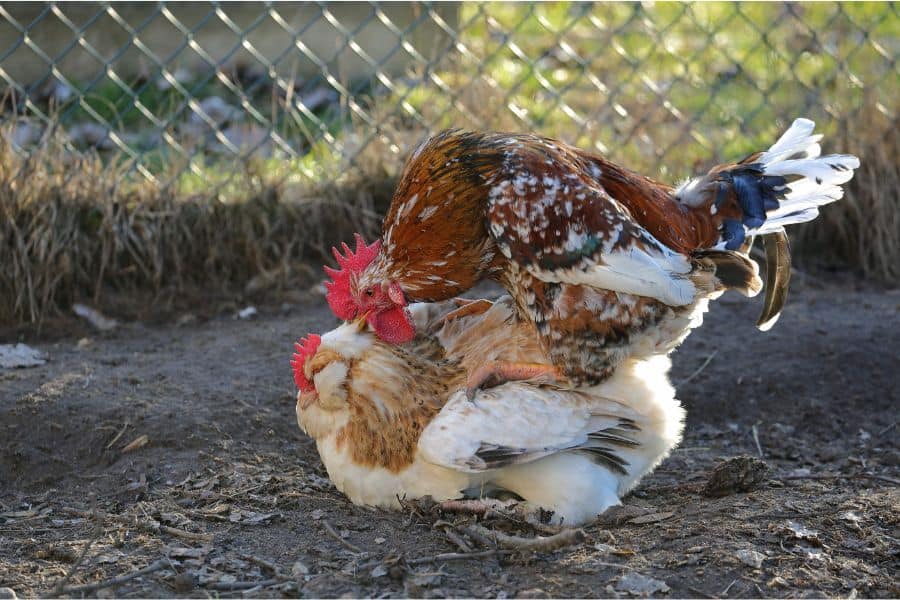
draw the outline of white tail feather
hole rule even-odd
[[[843,189],[839,186],[851,180],[855,171],[859,166],[859,159],[851,155],[833,155],[821,156],[821,134],[813,134],[815,123],[808,119],[798,118],[770,149],[760,155],[757,161],[762,164],[765,175],[787,177],[790,190],[777,208],[766,213],[766,223],[756,229],[747,231],[750,235],[770,233],[788,225],[809,221],[818,216],[818,207],[843,198]]]

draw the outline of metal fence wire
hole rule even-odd
[[[3,134],[18,152],[29,153],[51,132],[62,133],[71,152],[96,152],[123,167],[121,173],[165,185],[230,172],[236,161],[288,165],[300,176],[313,180],[356,168],[367,150],[395,153],[398,165],[412,140],[447,126],[527,131],[560,137],[656,175],[674,177],[717,158],[735,158],[770,141],[795,116],[809,116],[833,134],[857,122],[878,123],[884,135],[897,135],[899,18],[895,3],[625,3],[256,3],[142,3],[65,2],[0,4],[0,78],[3,88]]]

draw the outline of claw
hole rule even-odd
[[[561,374],[557,368],[551,365],[536,363],[522,363],[490,361],[477,369],[469,375],[466,385],[466,396],[468,400],[473,401],[477,390],[487,387],[493,387],[507,382],[516,381],[533,380],[540,383],[555,383],[561,379]]]

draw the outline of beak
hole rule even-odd
[[[353,323],[356,327],[358,332],[362,333],[366,328],[368,324],[367,321],[368,317],[371,313],[371,311],[366,311],[357,317],[357,318]]]

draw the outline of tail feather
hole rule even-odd
[[[715,248],[733,250],[740,248],[749,236],[774,233],[787,226],[812,220],[818,215],[818,208],[843,197],[842,185],[852,178],[855,169],[859,167],[859,159],[855,156],[838,154],[821,156],[821,134],[813,134],[815,125],[810,119],[795,119],[790,128],[766,151],[754,154],[737,164],[715,167],[706,176],[688,181],[676,190],[677,200],[690,207],[700,209],[708,205],[711,214],[718,215],[721,235]]]
[[[727,254],[714,255],[710,252],[747,251],[754,236],[762,235],[765,246],[767,266],[764,307],[757,325],[762,331],[770,328],[778,318],[786,300],[790,274],[790,251],[784,227],[813,220],[818,216],[820,207],[843,198],[844,192],[841,186],[851,180],[860,163],[856,156],[837,154],[821,156],[820,134],[813,134],[815,124],[810,120],[800,118],[766,151],[753,154],[739,163],[714,167],[706,176],[689,180],[675,191],[676,199],[690,209],[709,211],[714,224],[718,224],[720,235],[712,250],[695,252],[695,256],[711,259],[716,267],[716,275],[725,287],[735,288],[749,295],[758,290],[759,277],[750,278],[747,270]]]
[[[821,149],[818,143],[822,138],[821,134],[812,135],[816,124],[809,119],[799,118],[794,121],[792,125],[779,139],[773,146],[759,156],[758,161],[764,164],[768,164],[801,154],[806,158],[815,158],[820,155]]]
[[[727,289],[732,289],[748,297],[752,297],[758,294],[762,288],[762,281],[759,276],[759,270],[756,262],[740,252],[712,249],[714,250],[702,250],[694,253],[693,257],[698,260],[711,263],[715,270],[715,275],[723,287]]]

